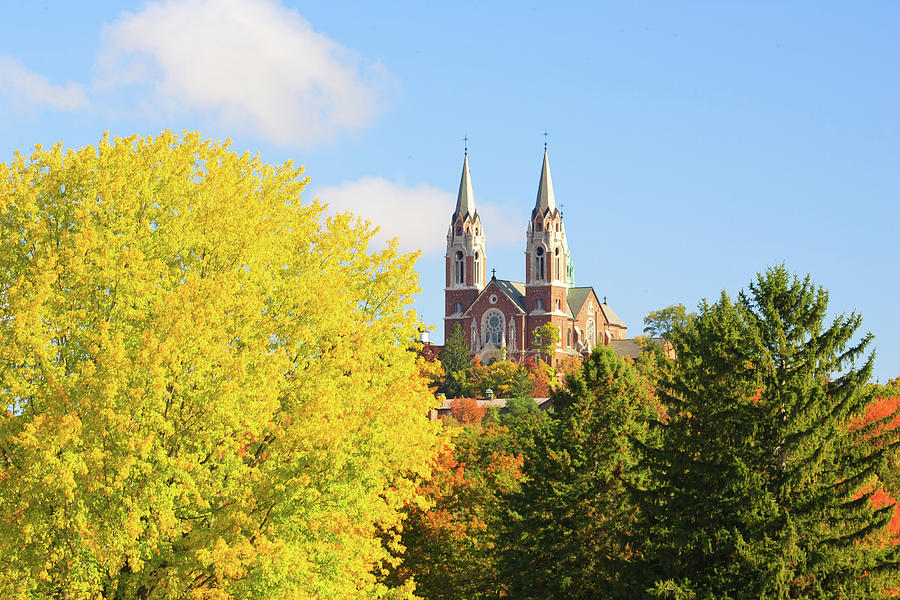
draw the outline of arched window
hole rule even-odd
[[[540,280],[544,279],[545,258],[544,254],[544,250],[541,246],[536,249],[536,274],[535,279]]]
[[[457,225],[456,231],[456,235],[458,236],[462,236],[462,228],[458,226]]]
[[[554,253],[555,254],[554,271],[554,278],[560,280],[564,280],[561,269],[561,255],[560,250],[557,246]]]
[[[537,232],[541,232],[542,230],[542,224],[539,220],[537,223],[536,221],[535,227]]]
[[[474,282],[472,283],[478,284],[481,280],[481,271],[479,261],[480,253],[476,251],[474,257]]]
[[[462,307],[463,309],[462,304],[458,302],[454,304],[454,314],[460,314],[463,312]]]
[[[571,328],[567,330],[567,346],[570,347],[572,346],[572,332]]]
[[[589,351],[596,345],[595,338],[595,324],[593,319],[588,319],[586,325],[586,343]]]
[[[535,310],[538,310],[543,311],[544,309],[543,299],[539,298],[535,300]]]
[[[503,313],[496,309],[490,309],[484,313],[482,320],[482,345],[492,342],[499,347],[502,342],[505,325],[505,319]]]
[[[464,256],[462,251],[458,251],[456,254],[455,267],[455,281],[460,284],[464,283]]]
[[[560,299],[556,299],[555,304],[555,310],[557,311],[561,311],[561,303]]]

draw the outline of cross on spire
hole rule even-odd
[[[492,270],[492,280],[495,280],[496,278],[496,270],[494,267]]]
[[[548,146],[548,137],[549,135],[545,128],[543,135],[545,139],[544,143],[544,147],[545,151],[547,150]]]
[[[464,139],[464,154],[467,155],[467,143],[469,138],[467,136],[467,134],[466,134],[463,139]]]

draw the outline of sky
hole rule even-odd
[[[563,3],[296,2],[285,0],[90,1],[1,0],[0,5],[0,163],[39,144],[95,145],[105,131],[121,136],[197,129],[212,139],[231,138],[234,150],[256,152],[268,163],[302,163],[311,179],[304,200],[321,199],[334,210],[352,210],[381,227],[377,244],[396,236],[403,250],[422,252],[417,264],[422,290],[415,307],[424,323],[436,326],[431,340],[442,343],[444,253],[467,137],[473,187],[486,238],[488,270],[496,268],[498,278],[523,280],[525,232],[537,190],[546,131],[556,198],[563,212],[578,285],[592,285],[637,336],[648,312],[679,302],[694,310],[700,301],[744,290],[757,273],[779,263],[829,290],[831,314],[860,312],[864,329],[875,333],[876,379],[900,377],[900,28],[900,2],[615,2]]]

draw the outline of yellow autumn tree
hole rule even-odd
[[[306,179],[290,162],[277,168],[191,133],[164,133],[154,138],[102,139],[97,146],[65,151],[58,145],[0,164],[0,392],[5,409],[0,426],[0,595],[4,599],[169,598],[217,599],[403,597],[410,592],[380,584],[382,569],[399,559],[398,531],[403,507],[416,499],[416,481],[424,476],[441,441],[439,428],[424,418],[433,401],[409,348],[417,325],[410,298],[417,290],[413,256],[366,249],[373,230],[349,215],[327,216],[320,204],[299,202]]]

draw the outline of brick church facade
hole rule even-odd
[[[573,263],[567,244],[563,216],[557,206],[550,173],[548,153],[545,149],[535,204],[525,230],[526,254],[524,282],[487,277],[485,233],[475,205],[467,155],[464,160],[456,208],[452,215],[447,238],[444,333],[446,341],[459,325],[469,341],[472,354],[486,362],[504,356],[519,363],[535,353],[533,330],[549,322],[559,329],[560,339],[548,361],[553,365],[567,356],[585,356],[593,347],[625,340],[627,328],[607,304],[601,301],[592,286],[574,286]]]

